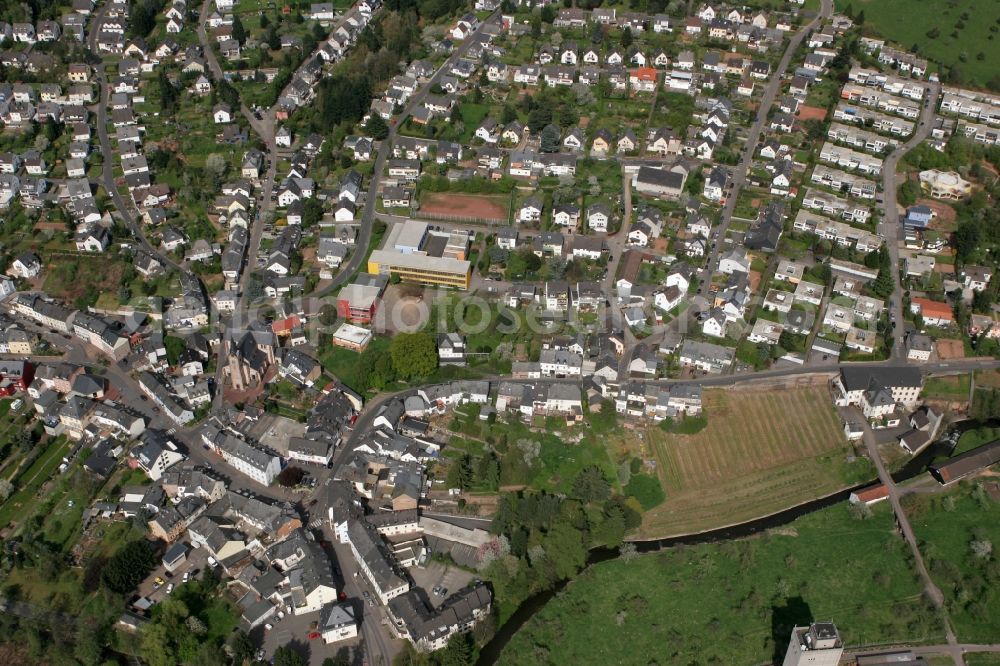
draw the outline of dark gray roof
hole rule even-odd
[[[846,391],[867,390],[875,384],[881,387],[921,387],[923,382],[920,369],[911,367],[889,367],[883,368],[861,367],[846,367],[841,369],[841,380]]]

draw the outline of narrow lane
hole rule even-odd
[[[784,75],[792,58],[806,36],[830,16],[833,10],[832,0],[822,0],[821,9],[817,16],[793,35],[778,66],[769,80],[759,104],[756,120],[749,130],[739,164],[731,173],[732,188],[728,196],[720,217],[720,223],[713,231],[713,237],[717,239],[713,245],[701,274],[700,282],[707,289],[718,262],[721,247],[731,222],[739,195],[746,182],[747,175],[770,110],[782,83]]]
[[[902,301],[903,291],[899,273],[902,268],[899,249],[901,228],[896,193],[896,171],[899,160],[923,141],[930,135],[941,87],[939,83],[933,82],[927,86],[927,98],[918,123],[911,137],[887,156],[883,163],[882,176],[884,211],[878,230],[885,240],[890,258],[890,263],[893,268],[894,289],[890,312],[890,318],[896,325],[893,331],[892,357],[901,359],[904,355],[904,334]]]
[[[923,583],[927,595],[938,611],[944,626],[948,647],[947,652],[956,666],[963,666],[964,663],[944,600],[943,594],[931,577],[927,569],[914,532],[900,500],[901,494],[886,467],[879,452],[874,432],[867,420],[862,418],[864,433],[863,439],[868,451],[869,457],[875,464],[879,479],[888,491],[891,505],[900,531],[911,550],[914,566]]]

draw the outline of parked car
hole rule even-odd
[[[166,594],[171,594],[174,588],[174,584],[173,583],[169,583],[166,588]]]

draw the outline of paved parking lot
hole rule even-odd
[[[435,561],[430,561],[425,568],[414,567],[409,571],[416,585],[424,590],[432,604],[436,607],[440,605],[447,596],[467,585],[474,579],[474,575],[464,570]],[[447,595],[441,596],[433,593],[432,590],[439,585],[447,589]]]
[[[320,638],[309,640],[308,635],[314,629],[320,618],[319,611],[300,616],[286,615],[284,619],[279,620],[276,616],[268,621],[274,628],[268,631],[264,630],[263,625],[254,631],[253,635],[264,650],[266,659],[270,659],[278,647],[289,644],[303,656],[308,658],[309,666],[320,666],[326,657],[332,657],[343,647],[354,647],[359,644],[360,638],[327,645]]]
[[[138,587],[138,594],[146,597],[155,602],[161,601],[166,595],[167,586],[172,583],[176,586],[182,584],[184,573],[198,571],[195,575],[200,576],[207,566],[207,552],[203,549],[189,549],[186,561],[177,568],[172,574],[168,574],[161,562]],[[153,589],[154,581],[158,576],[165,581],[165,585],[156,590]]]

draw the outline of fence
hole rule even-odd
[[[464,222],[473,224],[490,225],[502,225],[506,226],[508,217],[486,218],[476,218],[463,215],[458,215],[428,212],[420,210],[413,211],[413,216],[417,218],[453,222]]]

